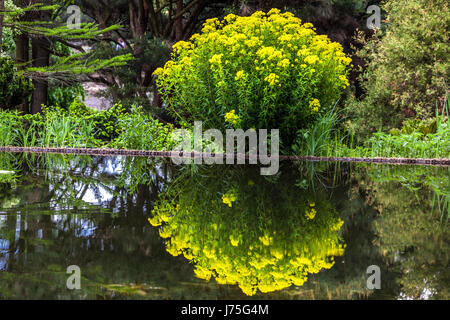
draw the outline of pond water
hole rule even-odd
[[[0,153],[0,299],[420,299],[449,299],[449,234],[450,168],[445,167],[331,164],[320,162],[282,162],[277,176],[261,176],[258,166],[226,165],[174,166],[169,159],[136,157],[85,157],[65,155]],[[69,290],[67,267],[78,266],[81,274],[80,289]],[[368,266],[379,266],[379,272],[367,272]],[[381,289],[373,288],[379,273]]]

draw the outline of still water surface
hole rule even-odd
[[[450,168],[416,166],[358,165],[300,162],[284,162],[277,176],[264,177],[257,166],[195,166],[175,167],[169,160],[156,158],[88,157],[61,155],[33,155],[0,153],[0,299],[436,299],[448,299],[450,283],[449,262],[449,234]],[[67,289],[67,266],[77,265],[81,271],[81,290]],[[369,289],[367,268],[373,265],[380,267],[381,289]]]

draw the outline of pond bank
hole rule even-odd
[[[93,148],[54,148],[32,147],[0,147],[0,152],[29,153],[45,153],[68,154],[73,154],[113,156],[117,155],[130,156],[165,157],[173,157],[173,151],[132,150],[127,149]],[[394,164],[417,165],[450,166],[450,159],[444,158],[440,159],[420,158],[397,158],[377,157],[371,158],[349,157],[328,157],[306,156],[290,156],[280,155],[278,159],[283,160],[312,161],[343,162],[357,162]],[[229,157],[231,156],[248,159],[248,155],[236,155],[218,154],[210,153],[212,154],[193,152],[179,152],[177,156],[190,158],[207,157]]]

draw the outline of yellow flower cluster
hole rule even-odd
[[[311,208],[305,212],[305,215],[308,220],[311,220],[315,218],[317,211],[313,208]]]
[[[257,51],[257,55],[260,60],[261,58],[262,63],[265,64],[269,62],[274,60],[278,61],[279,60],[283,57],[283,53],[280,51],[274,48],[274,47],[269,46],[267,47],[263,47]]]
[[[259,239],[265,246],[269,246],[273,241],[273,237],[272,237],[267,234],[263,235],[265,236],[259,237]]]
[[[346,76],[340,75],[339,78],[341,80],[342,84],[342,88],[344,89],[349,86],[349,81]]]
[[[230,123],[230,124],[235,125],[239,123],[240,118],[239,116],[235,114],[235,110],[234,109],[229,112],[226,113],[224,117],[225,118],[225,122]]]
[[[290,66],[290,60],[288,59],[284,59],[280,61],[280,63],[279,61],[277,65],[282,68],[286,68]]]
[[[212,64],[221,64],[222,62],[222,60],[223,54],[215,54],[215,56],[214,54],[210,60],[209,58],[209,62]]]
[[[320,106],[320,101],[317,99],[312,99],[309,104],[309,106],[312,111],[317,113],[318,112],[321,105]]]
[[[235,80],[239,81],[240,80],[244,78],[245,76],[245,72],[242,70],[241,70],[237,72],[235,78]]]
[[[314,55],[310,55],[310,56],[305,57],[304,61],[309,64],[314,64],[320,61],[320,58],[318,56]]]
[[[279,83],[279,81],[280,77],[277,75],[273,73],[272,73],[268,75],[264,80],[269,83],[269,85],[273,87],[274,85]]]
[[[235,247],[239,245],[239,238],[233,235],[230,235],[230,241],[233,247],[234,245]]]
[[[161,222],[158,218],[157,220],[157,216],[156,216],[152,218],[148,218],[148,220],[151,225],[157,227],[155,226],[160,226],[161,224]]]
[[[339,218],[337,222],[337,223],[334,224],[331,228],[332,231],[336,231],[340,230],[344,222],[343,220]]]

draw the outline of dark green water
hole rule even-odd
[[[449,264],[449,234],[450,168],[410,166],[360,165],[316,163],[281,163],[279,175],[264,178],[256,166],[196,166],[176,167],[165,159],[88,157],[49,155],[0,154],[0,299],[406,299],[448,299],[450,283]],[[69,290],[66,284],[68,277],[67,266],[77,265],[81,272],[81,290]],[[381,289],[369,289],[367,268],[373,265],[380,267]]]

